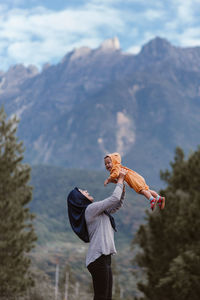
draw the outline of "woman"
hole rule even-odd
[[[68,210],[70,222],[73,229],[78,236],[85,241],[89,241],[90,243],[86,258],[86,265],[91,275],[93,280],[94,296],[94,300],[112,300],[112,281],[111,258],[112,254],[116,253],[116,250],[114,240],[114,234],[115,226],[114,219],[109,213],[115,213],[122,205],[125,193],[124,182],[124,178],[127,172],[125,169],[121,169],[114,192],[109,198],[101,201],[95,202],[92,196],[85,190],[75,188],[68,196]]]

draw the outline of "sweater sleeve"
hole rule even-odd
[[[113,214],[119,210],[123,205],[123,204],[125,197],[125,189],[123,189],[120,200],[117,206],[113,208],[107,209],[108,212],[112,214]]]
[[[108,211],[115,208],[119,207],[120,203],[120,201],[123,189],[123,185],[118,183],[117,184],[114,191],[112,195],[104,200],[96,202],[93,203],[88,206],[85,213],[87,214],[87,219],[88,221],[92,221],[95,217],[101,214],[106,210]]]

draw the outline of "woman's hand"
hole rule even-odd
[[[123,184],[125,177],[128,171],[129,170],[123,169],[125,168],[121,168],[119,174],[118,180],[117,183],[122,183]]]

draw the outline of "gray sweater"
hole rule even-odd
[[[103,254],[105,255],[112,254],[116,253],[116,250],[114,240],[114,231],[111,225],[109,217],[103,212],[106,210],[110,213],[115,213],[122,205],[124,199],[123,186],[122,184],[117,184],[114,191],[112,195],[104,200],[96,202],[94,202],[87,207],[85,213],[85,217],[89,235],[90,242],[86,258],[86,266],[87,266],[94,261]]]

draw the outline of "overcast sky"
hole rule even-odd
[[[200,0],[84,0],[42,0],[0,0],[0,70],[6,70],[12,65],[18,63],[22,63],[26,65],[33,64],[40,68],[44,64],[48,62],[52,64],[59,62],[66,53],[81,46],[87,46],[91,48],[96,48],[101,44],[103,40],[117,36],[119,39],[122,51],[132,53],[138,53],[142,45],[157,36],[165,38],[174,45],[182,47],[200,46]]]

